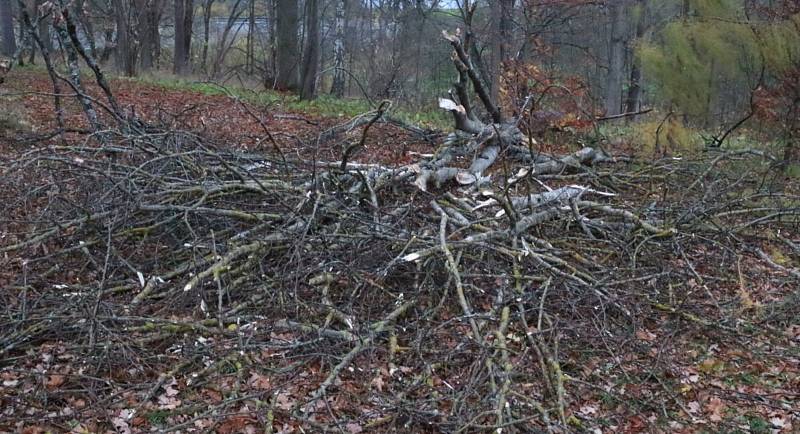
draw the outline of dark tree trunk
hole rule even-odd
[[[641,92],[642,88],[641,83],[642,77],[641,60],[633,53],[632,60],[629,86],[626,101],[626,111],[630,113],[636,112],[640,109],[641,101]],[[644,36],[647,26],[647,0],[638,0],[638,15],[636,18],[636,39],[641,40]],[[633,120],[634,116],[628,119]]]
[[[268,39],[268,45],[269,55],[265,57],[265,69],[264,80],[265,88],[270,88],[274,86],[274,81],[277,75],[276,62],[276,31],[275,26],[277,13],[275,0],[266,0],[267,23]]]
[[[203,23],[204,27],[203,42],[201,58],[201,71],[204,73],[208,72],[207,71],[208,51],[209,47],[210,33],[210,28],[211,10],[214,0],[205,0],[203,3]]]
[[[246,70],[247,74],[252,74],[254,70],[255,58],[255,16],[255,0],[249,0],[248,15],[248,28],[246,46]]]
[[[491,87],[491,93],[494,99],[498,97],[504,62],[511,57],[512,23],[512,16],[514,9],[514,0],[498,0],[492,2],[492,25],[491,46],[492,50],[491,81],[488,83]]]
[[[305,23],[306,35],[301,75],[302,79],[302,86],[299,97],[303,100],[310,100],[315,98],[316,94],[316,84],[319,67],[320,51],[320,30],[319,7],[318,0],[306,0]]]
[[[175,0],[175,36],[174,59],[174,72],[179,75],[188,75],[191,71],[191,65],[190,60],[193,14],[193,0]]]
[[[20,66],[24,66],[25,62],[24,59],[27,53],[29,57],[29,63],[31,63],[32,65],[35,52],[35,45],[29,32],[25,30],[24,19],[27,9],[27,3],[21,3],[17,2],[18,8],[18,17],[20,41],[21,45],[17,61]]]
[[[140,66],[143,71],[149,70],[156,66],[160,51],[160,44],[161,46],[159,27],[162,10],[162,0],[145,0],[143,7],[144,9],[141,14],[139,29],[141,47]]]
[[[606,82],[606,90],[605,107],[606,115],[611,116],[621,114],[625,61],[625,6],[622,0],[612,2],[609,6],[609,11],[611,23],[611,35],[609,49],[608,72]]]
[[[276,87],[282,90],[297,90],[298,86],[299,60],[298,27],[298,2],[294,0],[277,0],[276,33],[276,64],[277,68]]]
[[[0,0],[0,35],[2,38],[2,54],[8,57],[13,57],[16,53],[16,40],[15,36],[11,0]]]
[[[336,4],[335,27],[335,35],[333,51],[334,61],[334,66],[333,79],[330,93],[340,98],[344,96],[346,83],[345,66],[345,37],[347,0],[337,0]]]
[[[132,34],[130,18],[130,3],[122,0],[114,0],[113,4],[117,29],[117,43],[115,61],[117,69],[123,74],[127,76],[134,76],[136,72],[136,60],[138,56],[138,42]]]

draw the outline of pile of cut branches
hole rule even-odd
[[[108,90],[111,123],[104,125],[80,85],[71,84],[92,125],[82,141],[56,140],[1,164],[2,229],[0,350],[4,371],[2,408],[14,415],[17,428],[35,424],[74,429],[195,429],[233,432],[249,427],[268,430],[307,427],[320,431],[403,430],[556,432],[597,427],[582,402],[601,353],[606,371],[627,374],[626,355],[642,350],[632,337],[661,320],[735,341],[748,329],[776,330],[798,316],[796,285],[800,272],[790,264],[799,256],[797,196],[777,179],[768,156],[750,151],[722,152],[689,160],[635,161],[586,147],[566,156],[537,154],[513,123],[498,115],[474,76],[471,82],[494,122],[483,124],[469,105],[466,87],[472,73],[460,38],[447,35],[457,54],[459,104],[449,99],[441,105],[454,114],[459,129],[431,159],[394,168],[348,161],[360,142],[345,148],[341,162],[290,160],[280,153],[248,154],[233,152],[195,133],[147,125],[116,111]],[[769,270],[766,280],[776,288],[762,301],[766,314],[745,322],[730,306],[749,280],[765,279],[762,269],[740,267],[745,258]],[[680,409],[683,404],[666,385],[644,407]],[[362,134],[385,115],[383,106],[364,117]],[[766,245],[780,244],[786,256],[777,259]],[[476,155],[465,170],[459,158]]]

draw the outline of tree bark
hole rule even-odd
[[[276,33],[276,61],[277,67],[276,88],[283,90],[297,90],[298,86],[299,72],[298,15],[298,2],[294,0],[277,0]]]
[[[190,59],[193,13],[193,0],[175,0],[175,38],[174,61],[174,72],[178,75],[188,75],[191,71],[191,64]]]
[[[613,116],[621,113],[625,60],[625,5],[622,0],[610,2],[609,11],[611,22],[611,34],[609,50],[609,61],[606,88],[605,110],[607,116]]]
[[[97,52],[94,28],[91,21],[86,14],[86,9],[90,4],[84,0],[76,0],[74,9],[77,20],[83,31],[89,46],[92,57],[97,58]]]
[[[207,66],[209,45],[210,35],[210,28],[211,10],[214,0],[205,0],[203,3],[203,24],[204,28],[202,52],[201,57],[201,71],[206,74],[207,71]]]
[[[152,69],[155,65],[159,57],[160,49],[160,35],[159,28],[161,13],[162,0],[146,0],[143,6],[142,16],[139,27],[140,31],[141,48],[140,65],[142,70],[145,71]]]
[[[632,61],[629,85],[626,101],[626,112],[631,113],[637,112],[640,108],[641,102],[641,84],[642,76],[641,61],[635,53],[632,55]],[[636,40],[641,40],[644,36],[647,26],[647,15],[648,7],[647,0],[638,0],[638,15],[636,18]],[[634,120],[636,116],[632,116],[628,120]]]
[[[305,29],[306,34],[301,75],[302,79],[302,87],[300,93],[300,99],[305,100],[310,100],[316,97],[316,84],[319,67],[320,49],[320,30],[319,5],[318,0],[306,0]]]
[[[53,53],[53,41],[48,20],[53,18],[50,11],[45,12],[47,16],[41,16],[42,6],[44,2],[41,0],[36,0],[34,3],[33,14],[37,17],[39,38],[42,44],[47,49],[48,53]]]
[[[246,71],[248,75],[253,74],[255,62],[255,34],[256,30],[255,13],[255,0],[249,0],[248,15],[248,28],[246,46]]]
[[[265,88],[273,88],[277,74],[276,54],[277,50],[276,45],[276,30],[275,28],[277,12],[276,5],[276,0],[266,0],[267,19],[268,43],[269,56],[266,60],[264,79]]]
[[[16,52],[16,41],[13,22],[13,14],[11,0],[0,0],[0,25],[2,41],[2,54],[9,58],[13,57]]]
[[[115,59],[115,63],[118,71],[127,76],[134,76],[136,72],[136,60],[138,56],[138,50],[136,38],[132,34],[131,22],[129,18],[130,12],[130,3],[122,0],[113,0],[115,18],[117,30],[117,43]]]
[[[344,96],[346,83],[345,66],[345,37],[347,0],[337,0],[336,6],[335,23],[335,35],[333,51],[334,59],[334,66],[333,79],[331,89],[331,94],[340,98]]]
[[[493,99],[497,102],[500,87],[503,69],[503,64],[511,57],[512,21],[512,16],[514,9],[514,0],[498,0],[491,2],[492,14],[492,25],[491,44],[492,52],[491,81],[489,82]]]

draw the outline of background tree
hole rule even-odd
[[[136,36],[133,20],[133,16],[136,8],[131,2],[122,0],[113,0],[113,6],[114,16],[116,23],[116,29],[117,39],[115,55],[115,63],[118,71],[127,76],[132,76],[136,75],[136,60],[138,56],[139,42]]]
[[[207,64],[210,41],[210,27],[212,8],[215,0],[202,0],[203,26],[203,39],[201,59],[201,71],[207,72]]]
[[[140,66],[143,71],[151,70],[158,62],[161,50],[160,25],[164,2],[163,0],[143,0],[141,4],[139,23],[139,34],[141,50],[140,61]]]
[[[331,94],[340,98],[344,96],[345,92],[346,79],[345,62],[345,30],[347,26],[346,21],[347,0],[336,0],[336,5],[334,26],[335,32],[333,47],[334,66],[331,90]]]
[[[305,13],[305,41],[302,60],[301,77],[302,86],[300,92],[300,98],[306,100],[313,99],[316,95],[316,85],[319,68],[320,50],[320,29],[319,4],[318,0],[306,0]]]
[[[751,3],[744,0],[685,0],[681,9],[692,11],[683,18],[669,22],[656,34],[654,40],[640,45],[639,52],[645,73],[652,78],[664,103],[673,105],[701,125],[735,123],[750,110],[752,92],[763,83],[778,80],[800,60],[800,16],[792,14],[771,18],[755,9]]]
[[[2,0],[0,3],[0,37],[2,40],[0,46],[3,56],[12,57],[16,52],[16,43],[13,20],[13,14],[11,0]]]
[[[632,52],[629,85],[625,103],[625,110],[630,113],[638,111],[640,107],[642,90],[642,76],[641,59]],[[637,0],[636,5],[632,8],[630,15],[631,20],[635,22],[636,30],[635,39],[640,42],[644,37],[647,27],[647,12],[648,4],[647,0]]]
[[[626,37],[626,9],[628,6],[628,0],[611,1],[609,4],[610,34],[608,70],[606,85],[605,109],[606,115],[612,116],[621,113],[624,78]]]
[[[492,64],[491,79],[489,82],[492,92],[496,100],[500,87],[500,78],[502,74],[504,62],[510,59],[512,55],[511,51],[514,40],[512,33],[513,17],[515,2],[514,0],[500,0],[491,2],[492,21],[491,42],[492,56],[491,54]]]
[[[191,72],[191,65],[190,58],[191,50],[192,28],[194,11],[193,6],[193,0],[175,0],[174,10],[175,14],[175,36],[174,59],[174,72],[179,75],[185,75]]]
[[[298,35],[299,19],[298,2],[293,0],[277,0],[276,3],[277,14],[276,19],[276,59],[277,75],[275,81],[275,87],[284,90],[295,90],[298,88],[299,72],[299,48]]]

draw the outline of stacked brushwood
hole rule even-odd
[[[560,431],[569,430],[569,377],[561,363],[562,351],[625,342],[630,331],[655,312],[726,329],[675,305],[676,295],[663,289],[701,276],[692,266],[675,265],[685,250],[710,240],[721,248],[720,261],[742,249],[749,230],[768,223],[796,230],[798,209],[781,205],[781,195],[770,195],[771,205],[745,203],[737,192],[744,188],[757,192],[766,184],[742,171],[725,171],[719,167],[748,156],[749,151],[722,153],[692,161],[663,160],[653,164],[618,159],[590,147],[560,156],[539,154],[512,121],[501,116],[475,78],[460,35],[446,35],[453,47],[460,78],[455,97],[440,104],[453,113],[458,131],[431,158],[404,167],[354,162],[345,152],[341,161],[328,162],[290,159],[278,151],[253,154],[235,152],[199,134],[147,124],[117,111],[109,90],[107,123],[91,109],[86,115],[94,129],[79,140],[57,140],[3,162],[0,183],[2,215],[7,216],[0,252],[3,267],[10,272],[1,295],[5,306],[0,327],[0,358],[21,359],[43,343],[61,342],[80,358],[93,379],[86,384],[100,406],[124,397],[134,413],[149,409],[158,390],[175,377],[183,378],[181,393],[189,419],[214,418],[247,399],[268,403],[270,430],[273,418],[333,431],[349,423],[398,429]],[[235,396],[211,407],[190,406],[194,389],[224,374],[226,364],[273,374],[275,385],[254,395]],[[154,378],[126,378],[126,395],[102,380],[137,366],[153,366],[165,360],[177,361]],[[355,370],[386,369],[385,380],[366,397],[354,397],[342,383],[365,383]],[[471,82],[486,108],[486,123],[470,105],[465,87]],[[276,402],[278,388],[304,383],[291,402]],[[364,116],[363,132],[386,115],[384,106]],[[328,406],[351,398],[358,411],[334,413]],[[311,360],[320,362],[315,378],[297,377]],[[73,89],[83,104],[96,106],[76,84]],[[772,262],[770,266],[792,275],[797,272]],[[93,71],[103,90],[108,88],[98,70]],[[463,167],[456,164],[464,156],[476,156]]]

